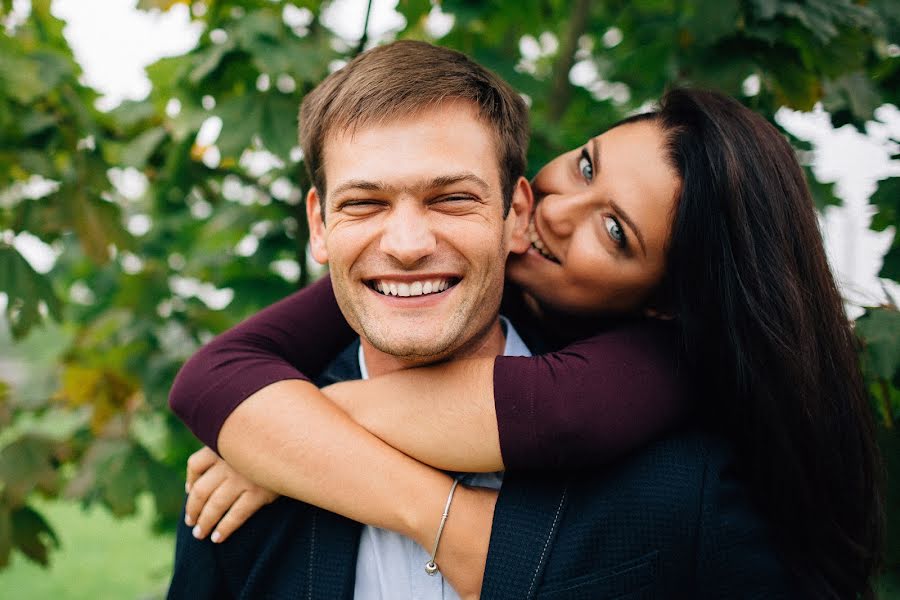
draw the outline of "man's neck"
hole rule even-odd
[[[370,377],[374,377],[407,368],[449,360],[455,360],[467,358],[495,357],[504,353],[506,339],[498,317],[483,334],[448,356],[442,356],[432,358],[407,359],[384,353],[373,346],[365,339],[361,337],[361,345],[367,373]]]

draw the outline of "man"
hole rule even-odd
[[[422,44],[403,42],[369,51],[329,78],[306,99],[301,115],[305,156],[316,187],[306,199],[313,256],[330,265],[332,284],[342,311],[361,339],[323,376],[325,381],[385,373],[411,364],[526,351],[512,328],[497,318],[506,256],[511,251],[525,251],[530,195],[524,179],[525,112],[520,99],[503,83],[458,53]],[[516,473],[505,474],[493,520],[482,594],[486,598],[590,598],[733,597],[745,592],[771,597],[782,591],[781,570],[739,486],[724,477],[725,454],[702,436],[689,434],[663,441],[601,475],[584,473],[550,476]],[[453,591],[421,570],[430,554],[397,534],[376,530],[301,503],[283,499],[261,510],[232,538],[219,545],[193,539],[187,527],[181,527],[170,597],[453,598]],[[468,483],[498,486],[499,476],[483,476]],[[744,588],[748,573],[767,575]]]

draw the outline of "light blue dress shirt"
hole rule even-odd
[[[439,572],[432,576],[425,573],[424,566],[430,559],[430,549],[426,550],[410,539],[388,530],[366,526],[361,535],[356,568],[354,600],[459,600],[459,596]],[[500,316],[506,338],[504,356],[532,356],[530,351],[507,318]],[[502,481],[502,472],[490,473],[464,474],[460,481],[466,485],[500,489]],[[359,360],[362,379],[368,378],[363,352],[360,347]]]

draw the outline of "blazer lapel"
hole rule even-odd
[[[309,588],[306,597],[312,600],[352,600],[354,594],[356,563],[360,536],[362,528],[360,524],[335,514],[315,508],[311,521],[311,537],[307,580]]]
[[[306,598],[313,600],[334,600],[339,599],[352,600],[354,594],[356,562],[362,525],[354,521],[318,508],[312,507],[310,531],[310,540],[307,583],[308,587]],[[315,380],[319,388],[333,383],[361,378],[358,358],[359,340],[357,339],[340,354]]]
[[[567,487],[565,478],[538,476],[534,474],[508,472],[504,478],[495,511],[482,591],[483,598],[519,600],[535,598],[554,539],[566,507]]]

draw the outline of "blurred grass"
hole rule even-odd
[[[9,566],[0,572],[0,596],[5,598],[79,600],[95,600],[100,598],[131,599],[163,598],[171,572],[174,551],[174,537],[154,535],[151,530],[152,502],[147,496],[139,499],[139,511],[137,517],[117,519],[99,505],[84,511],[78,503],[38,500],[33,505],[47,518],[60,538],[60,549],[51,554],[51,565],[47,570],[28,560],[20,553],[14,552]]]

